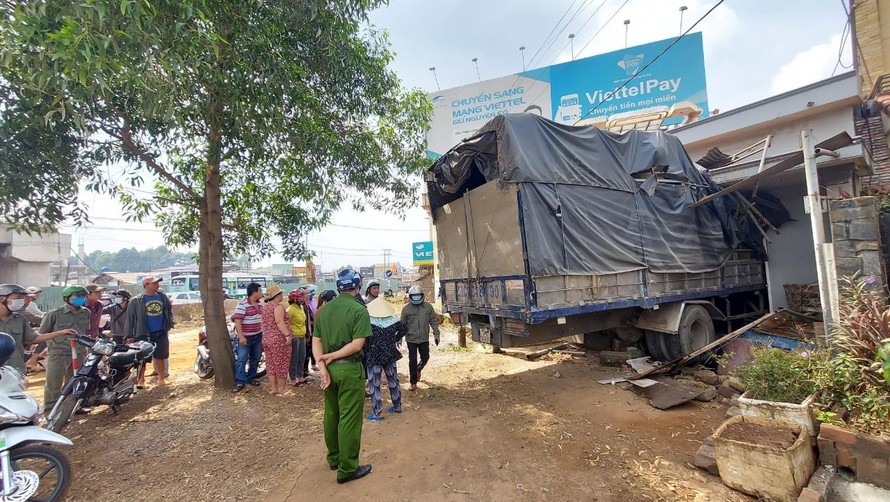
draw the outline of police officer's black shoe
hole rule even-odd
[[[355,480],[360,479],[366,476],[372,472],[372,467],[369,463],[368,465],[360,465],[357,470],[353,474],[348,477],[341,479],[337,479],[337,484],[343,484]]]

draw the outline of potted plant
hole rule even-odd
[[[816,386],[813,373],[819,366],[821,355],[808,352],[789,351],[765,347],[759,347],[752,350],[753,359],[741,365],[734,373],[744,385],[746,390],[738,400],[742,415],[760,417],[804,426],[811,437],[817,434],[813,410]]]

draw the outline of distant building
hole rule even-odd
[[[12,282],[21,284],[25,286],[47,286],[58,279],[51,277],[50,268],[51,264],[67,263],[71,248],[71,235],[67,234],[51,233],[42,235],[18,233],[11,231],[7,225],[0,225],[0,282]]]

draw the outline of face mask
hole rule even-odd
[[[74,297],[69,300],[70,304],[76,307],[83,307],[87,302],[87,298],[85,297]]]
[[[114,297],[113,302],[114,304],[118,305],[122,303],[123,299],[119,297],[115,298]]]
[[[11,300],[6,300],[6,307],[12,312],[16,312],[22,310],[25,306],[25,299],[15,299]]]

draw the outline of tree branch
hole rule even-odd
[[[135,142],[132,138],[129,127],[125,122],[119,134],[117,134],[105,127],[102,128],[106,133],[121,140],[125,148],[132,153],[137,156],[151,168],[157,174],[172,183],[196,202],[199,203],[202,199],[197,192],[176,177],[162,166],[156,162],[154,158],[138,145]]]

